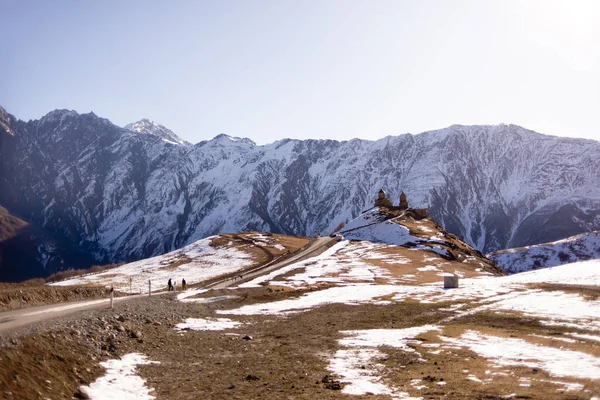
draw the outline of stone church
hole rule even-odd
[[[378,197],[375,201],[374,205],[380,207],[384,207],[393,210],[400,210],[405,211],[414,216],[415,218],[420,219],[428,217],[428,208],[409,208],[409,205],[406,194],[402,191],[400,195],[399,202],[399,206],[394,206],[390,200],[386,196],[386,194],[383,188],[378,192]]]

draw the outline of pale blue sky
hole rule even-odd
[[[600,1],[421,0],[409,1],[357,0],[329,1],[303,0],[136,1],[130,0],[33,1],[3,0],[0,21],[3,61],[0,65],[0,104],[20,119],[35,119],[58,107],[93,112],[121,125],[146,117],[163,124],[191,143],[225,134],[248,137],[261,144],[283,138],[376,139],[390,134],[415,133],[456,124],[514,123],[548,134],[600,139]]]

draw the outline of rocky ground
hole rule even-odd
[[[175,301],[173,296],[164,295],[129,301],[125,304],[119,304],[117,308],[88,311],[70,316],[47,321],[3,335],[0,342],[0,396],[11,399],[43,399],[76,398],[81,384],[88,384],[103,373],[103,368],[99,366],[100,361],[117,357],[132,351],[140,351],[140,346],[157,343],[163,332],[182,320],[188,305]]]
[[[155,391],[156,397],[167,399],[196,399],[200,395],[215,399],[284,398],[347,398],[338,391],[343,386],[326,369],[326,355],[336,351],[337,332],[341,329],[400,326],[430,322],[438,312],[437,307],[413,305],[383,312],[374,312],[378,307],[328,306],[309,313],[285,318],[285,324],[279,318],[243,317],[244,328],[225,331],[175,331],[174,326],[188,317],[215,317],[214,310],[239,306],[240,298],[207,304],[177,302],[174,293],[126,302],[113,310],[105,309],[50,321],[3,336],[0,346],[0,394],[7,399],[53,399],[86,397],[79,390],[79,386],[88,384],[104,373],[98,362],[133,352],[142,353],[161,364],[138,367],[140,374]],[[289,293],[265,288],[245,290],[242,296],[244,305],[287,298]],[[210,295],[227,295],[230,291],[222,290]]]
[[[182,303],[172,293],[136,299],[118,305],[113,309],[101,309],[54,320],[4,335],[0,343],[0,396],[6,399],[57,399],[86,398],[78,387],[89,384],[104,373],[99,361],[118,358],[133,352],[143,354],[159,364],[138,366],[137,370],[158,399],[254,399],[347,399],[353,397],[340,393],[345,384],[327,370],[328,362],[339,347],[340,331],[361,329],[402,328],[439,323],[448,317],[449,302],[432,304],[408,301],[382,305],[368,304],[358,305],[330,304],[304,312],[280,316],[248,315],[235,317],[240,326],[219,331],[176,330],[176,325],[188,318],[222,318],[215,311],[257,303],[270,302],[298,296],[299,293],[263,287],[246,289],[209,291],[200,297],[231,296],[215,302],[201,303]],[[465,379],[465,370],[482,376],[489,367],[485,359],[465,348],[451,353],[429,354],[425,363],[414,353],[385,347],[385,358],[379,361],[386,367],[385,382],[427,399],[499,399],[509,393],[514,398],[549,399],[590,399],[584,391],[570,392],[560,391],[560,386],[536,382],[551,382],[553,378],[538,368],[516,367],[519,377],[536,381],[528,386],[520,386],[515,375],[498,378],[487,385]],[[505,316],[488,311],[446,322],[446,335],[458,335],[468,329],[476,329],[508,338],[536,334],[561,338],[566,328],[543,326],[539,320],[514,313]],[[411,346],[424,354],[428,342],[435,340],[423,334],[418,345]],[[600,391],[599,383],[587,382],[586,390]],[[415,379],[426,384],[418,391],[410,386]],[[360,398],[385,399],[390,397],[365,394]],[[366,360],[364,369],[373,366]]]

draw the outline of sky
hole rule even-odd
[[[145,117],[160,123],[194,144],[222,133],[249,138],[262,145],[282,138],[347,140],[356,137],[366,139],[438,129],[455,124],[517,124],[544,134],[600,139],[600,1],[592,0],[413,0],[239,0],[166,0],[40,1],[2,0],[0,19],[3,61],[0,65],[0,105],[21,120],[37,119],[56,108],[73,109],[81,113],[93,112],[121,126]]]

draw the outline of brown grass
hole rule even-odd
[[[486,258],[483,254],[466,243],[456,236],[446,231],[438,224],[430,218],[415,220],[409,215],[404,215],[404,212],[399,210],[389,210],[385,208],[381,208],[381,212],[387,214],[388,217],[395,218],[394,222],[406,227],[412,235],[423,239],[428,240],[433,236],[444,241],[443,243],[435,242],[430,243],[446,249],[450,255],[449,262],[455,259],[461,263],[467,257],[472,257],[476,259],[477,263],[476,265],[484,270],[495,275],[505,275],[504,271],[492,261]],[[441,236],[436,235],[441,232]],[[484,265],[479,266],[479,262]]]
[[[0,206],[0,241],[6,240],[16,236],[20,229],[28,226],[28,223],[18,218],[13,215],[5,208]]]
[[[579,378],[557,378],[540,369],[518,366],[494,368],[488,360],[467,349],[443,349],[440,354],[429,353],[430,348],[417,345],[416,349],[427,358],[427,363],[418,368],[419,375],[443,377],[447,384],[445,392],[445,398],[494,398],[489,396],[515,393],[519,396],[536,399],[588,398],[581,394],[576,392],[565,393],[562,385],[552,384],[551,381],[572,382],[580,382],[593,391],[600,389],[598,382]],[[585,352],[597,356],[598,352],[596,346],[588,344],[572,344],[550,339],[536,337],[528,335],[518,328],[518,324],[513,324],[516,315],[512,315],[509,319],[513,319],[509,325],[501,324],[505,327],[494,327],[486,325],[465,325],[455,324],[446,326],[441,334],[450,337],[458,337],[467,330],[473,330],[496,337],[519,338],[531,343]],[[439,342],[439,332],[430,332],[420,337],[426,342]],[[536,330],[531,322],[524,321],[531,333],[548,336],[544,329]],[[469,373],[473,374],[482,380],[491,379],[485,385],[465,379]],[[531,380],[531,387],[522,387],[517,384],[517,378],[526,378]],[[432,394],[440,388],[428,389],[421,394]],[[490,372],[506,372],[506,376],[490,374]],[[467,374],[462,371],[469,370]],[[451,389],[450,394],[446,389]]]
[[[575,294],[580,294],[586,299],[592,301],[598,300],[600,297],[600,286],[572,285],[567,284],[545,283],[538,283],[536,284],[530,284],[529,287],[536,289],[541,289],[547,291],[558,291]]]
[[[177,268],[179,266],[184,265],[189,263],[193,260],[190,258],[185,254],[178,254],[173,261],[172,261],[167,265],[164,267],[162,267],[162,269],[173,270]]]
[[[262,264],[273,260],[276,258],[293,252],[308,244],[311,239],[304,237],[255,232],[245,232],[237,234],[222,234],[212,240],[211,245],[215,247],[232,247],[250,254],[256,264]],[[257,244],[255,238],[258,235],[263,235],[268,237],[268,244]],[[284,247],[284,249],[279,249],[274,246],[279,245]]]
[[[366,305],[354,306],[332,304],[282,318],[274,316],[240,316],[233,318],[248,323],[242,328],[228,331],[241,336],[228,336],[221,332],[186,332],[182,334],[169,333],[163,340],[175,349],[188,349],[178,354],[157,350],[150,344],[144,348],[161,364],[141,368],[141,373],[155,389],[159,398],[192,399],[199,395],[215,399],[246,398],[343,399],[348,397],[337,391],[327,389],[323,383],[329,358],[341,347],[336,340],[342,338],[340,331],[359,329],[402,328],[439,322],[446,315],[438,309],[449,304],[428,304],[403,302],[387,306]],[[582,399],[590,396],[580,392],[563,392],[562,387],[549,381],[581,382],[593,391],[598,390],[598,384],[587,380],[551,377],[543,371],[519,366],[494,370],[488,360],[467,349],[451,349],[438,354],[427,353],[431,349],[418,344],[413,346],[428,361],[420,362],[417,354],[386,347],[380,348],[386,357],[374,361],[386,366],[382,377],[385,383],[418,397],[453,399],[500,399],[502,395],[516,393],[517,398],[546,399]],[[191,306],[189,312],[193,317],[214,316],[213,311],[258,302],[282,300],[299,294],[286,292],[270,292],[264,288],[244,290],[243,300],[235,299],[217,303]],[[513,315],[514,321],[495,324],[507,326],[511,329],[457,323],[445,328],[443,335],[457,337],[467,329],[478,330],[487,334],[510,337],[524,334],[510,330],[519,326],[518,316]],[[431,332],[420,337],[422,344],[439,342],[439,332]],[[465,379],[470,372],[482,380],[492,377],[492,381],[485,385]],[[410,384],[411,379],[421,379],[426,388],[417,391]],[[531,388],[518,386],[518,377],[531,379]],[[216,291],[205,296],[229,295],[231,291]],[[506,371],[507,376],[485,374],[489,371]],[[360,398],[383,399],[388,397],[364,395]],[[243,341],[241,335],[252,335],[253,341]],[[436,384],[442,380],[448,384],[441,387]],[[258,379],[248,380],[249,374]],[[186,376],[193,376],[192,380],[186,380]],[[532,338],[544,342],[544,338]]]
[[[126,340],[118,343],[119,355],[136,351],[161,364],[138,367],[139,373],[155,391],[157,398],[182,399],[210,398],[215,399],[348,399],[338,390],[329,390],[323,382],[329,360],[341,347],[338,342],[344,330],[405,328],[427,324],[438,324],[447,317],[447,313],[439,310],[455,303],[450,302],[434,304],[407,301],[386,305],[357,305],[331,304],[291,315],[235,316],[229,318],[246,323],[242,327],[223,331],[195,331],[175,332],[170,324],[143,326],[143,340]],[[440,336],[457,337],[469,329],[496,336],[522,338],[530,342],[567,348],[600,356],[592,343],[562,343],[552,338],[566,337],[564,328],[543,326],[539,320],[516,313],[504,314],[483,312],[459,318],[443,328],[443,332],[429,332],[419,337],[419,343],[412,346],[426,361],[420,362],[418,354],[387,347],[379,348],[385,355],[383,359],[373,361],[385,365],[382,378],[385,383],[413,395],[430,399],[497,399],[514,392],[518,398],[543,399],[583,399],[591,396],[583,392],[562,392],[562,387],[549,381],[580,382],[595,394],[600,390],[600,384],[588,380],[551,377],[543,371],[524,367],[494,368],[490,361],[467,349],[444,349],[439,355],[428,352],[436,349],[423,345],[441,342]],[[207,297],[236,294],[237,298],[206,304],[182,304],[166,296],[152,299],[155,308],[160,300],[161,314],[169,315],[185,308],[185,317],[230,317],[214,313],[218,310],[236,308],[244,305],[282,300],[297,297],[313,289],[291,291],[287,288],[262,287],[236,290],[213,290],[200,296]],[[14,370],[19,371],[34,368],[36,354],[47,354],[45,349],[31,349],[29,363]],[[31,385],[43,393],[48,393],[44,385],[45,375]],[[465,379],[470,372],[482,380],[492,378],[491,382],[483,384]],[[417,391],[410,385],[411,379],[420,379],[425,388]],[[520,387],[518,377],[531,379],[531,387]],[[385,399],[390,397],[364,395],[364,399]],[[486,374],[486,371],[506,372],[506,376]],[[245,335],[252,335],[252,340],[241,339]],[[447,386],[437,386],[442,378]],[[547,337],[530,337],[532,333]],[[57,378],[68,382],[70,377]],[[51,398],[63,398],[59,393]],[[136,310],[135,315],[144,315]]]
[[[27,308],[42,305],[101,298],[105,297],[107,294],[106,288],[98,286],[85,285],[71,286],[21,285],[23,284],[0,284],[0,311],[13,310],[19,308],[21,295],[23,300],[23,308]],[[116,292],[116,296],[121,296],[121,292]]]
[[[26,336],[15,350],[9,349],[0,349],[1,366],[0,371],[0,386],[5,398],[14,399],[40,399],[44,398],[63,399],[70,399],[77,390],[80,384],[90,381],[103,372],[103,368],[91,360],[85,347],[76,342],[49,334]]]
[[[557,325],[543,325],[540,318],[526,316],[519,312],[513,311],[509,312],[483,311],[463,316],[452,321],[447,325],[464,325],[483,326],[491,328],[502,329],[515,332],[517,334],[522,335],[538,333],[542,332],[546,335],[562,336],[564,333],[580,331],[579,330],[569,327]]]
[[[34,278],[17,284],[13,284],[16,286],[23,286],[27,287],[34,286],[41,286],[45,285],[46,281],[44,278]]]
[[[91,267],[87,269],[76,269],[61,271],[56,272],[45,279],[45,282],[48,283],[57,282],[78,276],[93,273],[98,273],[118,267],[126,263],[122,262],[120,263],[115,263],[103,265],[96,265]]]
[[[221,280],[234,278],[245,274],[247,270],[251,270],[270,261],[279,260],[284,260],[286,256],[290,255],[295,251],[311,242],[309,238],[262,233],[273,238],[273,242],[266,246],[257,246],[253,244],[250,237],[256,235],[258,232],[247,232],[240,234],[222,234],[212,240],[211,245],[215,247],[230,247],[251,254],[253,258],[254,264],[242,270],[226,274],[219,275],[194,284],[188,284],[188,288],[210,285]],[[277,249],[273,246],[277,244],[284,246],[285,250]]]
[[[190,331],[183,334],[167,333],[163,340],[170,348],[183,350],[176,353],[157,349],[152,344],[144,345],[143,353],[149,352],[151,358],[161,361],[160,365],[139,368],[142,375],[156,391],[158,398],[193,399],[200,397],[215,399],[343,399],[347,397],[338,391],[327,389],[321,380],[329,373],[326,368],[328,361],[323,355],[332,355],[339,347],[337,343],[340,330],[386,327],[402,327],[430,322],[436,319],[437,307],[430,305],[410,305],[398,304],[393,307],[385,307],[368,305],[356,307],[339,304],[333,304],[302,313],[287,316],[283,319],[277,317],[243,316],[235,319],[249,323],[242,328],[230,331],[240,335],[249,334],[254,340],[245,341],[239,336],[228,336],[221,332],[198,332]],[[244,290],[243,304],[289,298],[299,293],[270,292],[265,288]],[[213,316],[214,310],[239,306],[239,298],[218,303],[191,306],[189,312],[192,317]],[[215,291],[209,295],[231,294],[231,291]],[[247,380],[249,374],[259,379]]]

